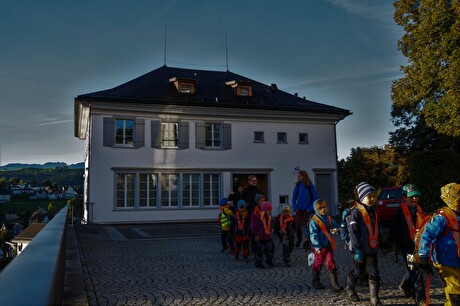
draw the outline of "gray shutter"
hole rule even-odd
[[[227,123],[224,123],[223,126],[223,149],[228,150],[230,150],[232,147],[232,141],[231,128],[231,124]]]
[[[103,120],[103,146],[107,146],[111,147],[114,146],[115,134],[114,136],[115,128],[115,119],[112,117],[104,117]]]
[[[180,128],[179,135],[179,145],[178,145],[180,149],[188,149],[189,147],[189,122],[181,121],[179,124]]]
[[[144,138],[145,132],[145,126],[144,119],[136,119],[135,122],[135,147],[141,148],[139,147],[144,147],[145,143],[145,136]]]
[[[151,123],[151,147],[154,148],[161,148],[161,124],[159,120],[152,120]]]
[[[196,148],[199,149],[205,149],[206,145],[205,132],[205,123],[203,122],[196,122],[195,124],[196,144]]]

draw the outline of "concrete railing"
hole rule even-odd
[[[23,252],[11,261],[0,274],[0,305],[60,305],[62,302],[64,283],[67,228],[66,218],[68,208],[66,206],[47,224],[23,251]]]

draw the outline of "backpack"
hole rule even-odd
[[[340,234],[341,238],[345,243],[344,248],[348,248],[350,239],[348,228],[350,222],[350,218],[351,212],[355,207],[355,205],[348,207],[342,212],[342,217],[340,227]]]

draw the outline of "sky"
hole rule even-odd
[[[391,82],[402,77],[400,66],[406,64],[406,60],[397,49],[397,43],[404,31],[394,23],[392,0],[235,0],[231,1],[197,0],[0,0],[0,164],[60,162],[71,164],[84,161],[85,142],[74,137],[74,98],[79,95],[115,87],[162,66],[186,68],[222,71],[228,70],[265,84],[276,83],[279,89],[313,101],[350,110],[353,114],[337,124],[338,159],[349,157],[352,148],[361,147],[382,146],[388,142],[389,132],[396,130],[391,121]]]

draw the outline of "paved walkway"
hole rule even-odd
[[[321,290],[311,289],[311,273],[306,264],[306,256],[301,248],[294,249],[292,267],[283,267],[281,255],[281,246],[276,243],[275,268],[255,269],[253,262],[247,263],[235,260],[232,256],[220,252],[220,230],[217,224],[204,224],[124,225],[111,226],[97,225],[80,225],[70,228],[70,240],[75,228],[76,242],[69,241],[69,249],[78,247],[79,262],[68,259],[66,270],[74,271],[66,281],[65,304],[70,305],[369,305],[369,294],[367,288],[359,287],[357,291],[363,302],[353,303],[349,301],[344,291],[334,294],[330,289],[327,272],[322,271],[321,280],[327,289]],[[402,258],[396,264],[394,253],[379,257],[379,263],[382,280],[380,298],[385,305],[412,305],[412,300],[404,297],[403,293],[397,288],[404,270]],[[346,276],[351,268],[351,260],[348,252],[340,248],[336,252],[336,261],[339,268],[339,283],[344,287]],[[445,300],[439,277],[433,276],[431,282],[431,305],[442,305]]]

